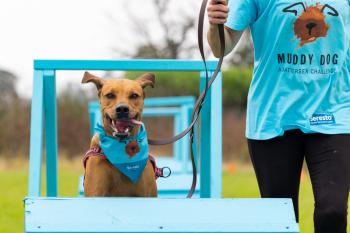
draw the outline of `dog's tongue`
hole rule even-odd
[[[115,121],[115,126],[119,133],[120,132],[125,132],[130,126],[130,122],[126,121],[117,121],[116,123]]]
[[[134,119],[133,120],[132,118],[131,123],[138,125],[141,125],[143,123],[140,121],[138,121]]]

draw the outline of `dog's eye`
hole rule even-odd
[[[116,96],[112,93],[109,93],[104,96],[108,99],[114,99],[115,97]]]
[[[130,96],[130,99],[136,99],[140,96],[138,94],[134,93],[133,92]]]

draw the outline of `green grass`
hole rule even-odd
[[[244,168],[239,168],[237,172],[233,174],[230,174],[224,171],[223,180],[223,196],[229,198],[249,198],[260,197],[257,182],[255,177],[254,172],[252,167],[246,167]],[[314,201],[309,176],[305,175],[301,183],[299,206],[300,224],[300,232],[305,233],[309,233],[313,232],[313,209]],[[348,231],[350,232],[350,227],[348,227]]]
[[[17,161],[13,163],[4,162],[0,160],[0,185],[1,189],[0,196],[0,233],[12,233],[23,232],[23,199],[27,192],[27,164],[22,161]],[[244,198],[259,197],[258,189],[255,177],[252,168],[248,166],[238,166],[238,170],[233,173],[224,172],[223,181],[223,193],[224,197]],[[61,196],[77,196],[77,190],[78,176],[83,173],[80,161],[65,161],[60,163],[59,168],[60,173],[59,180],[60,185],[59,188]],[[300,210],[300,227],[302,233],[309,233],[313,232],[312,214],[313,212],[313,203],[312,190],[310,184],[309,178],[306,176],[301,185]],[[350,232],[349,226],[348,231]]]

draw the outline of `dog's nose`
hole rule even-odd
[[[317,24],[313,22],[309,22],[311,23],[306,24],[306,27],[309,31],[309,35],[311,35],[311,32],[313,28],[317,26]]]
[[[123,104],[119,105],[118,105],[116,109],[117,117],[120,118],[128,118],[129,114],[129,107],[127,105]]]

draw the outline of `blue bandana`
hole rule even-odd
[[[110,163],[126,176],[134,183],[138,181],[147,163],[149,157],[148,148],[148,141],[146,131],[144,125],[142,124],[139,131],[137,135],[123,139],[119,139],[106,135],[103,126],[98,123],[95,128],[99,135],[100,142],[100,146],[107,158]]]

